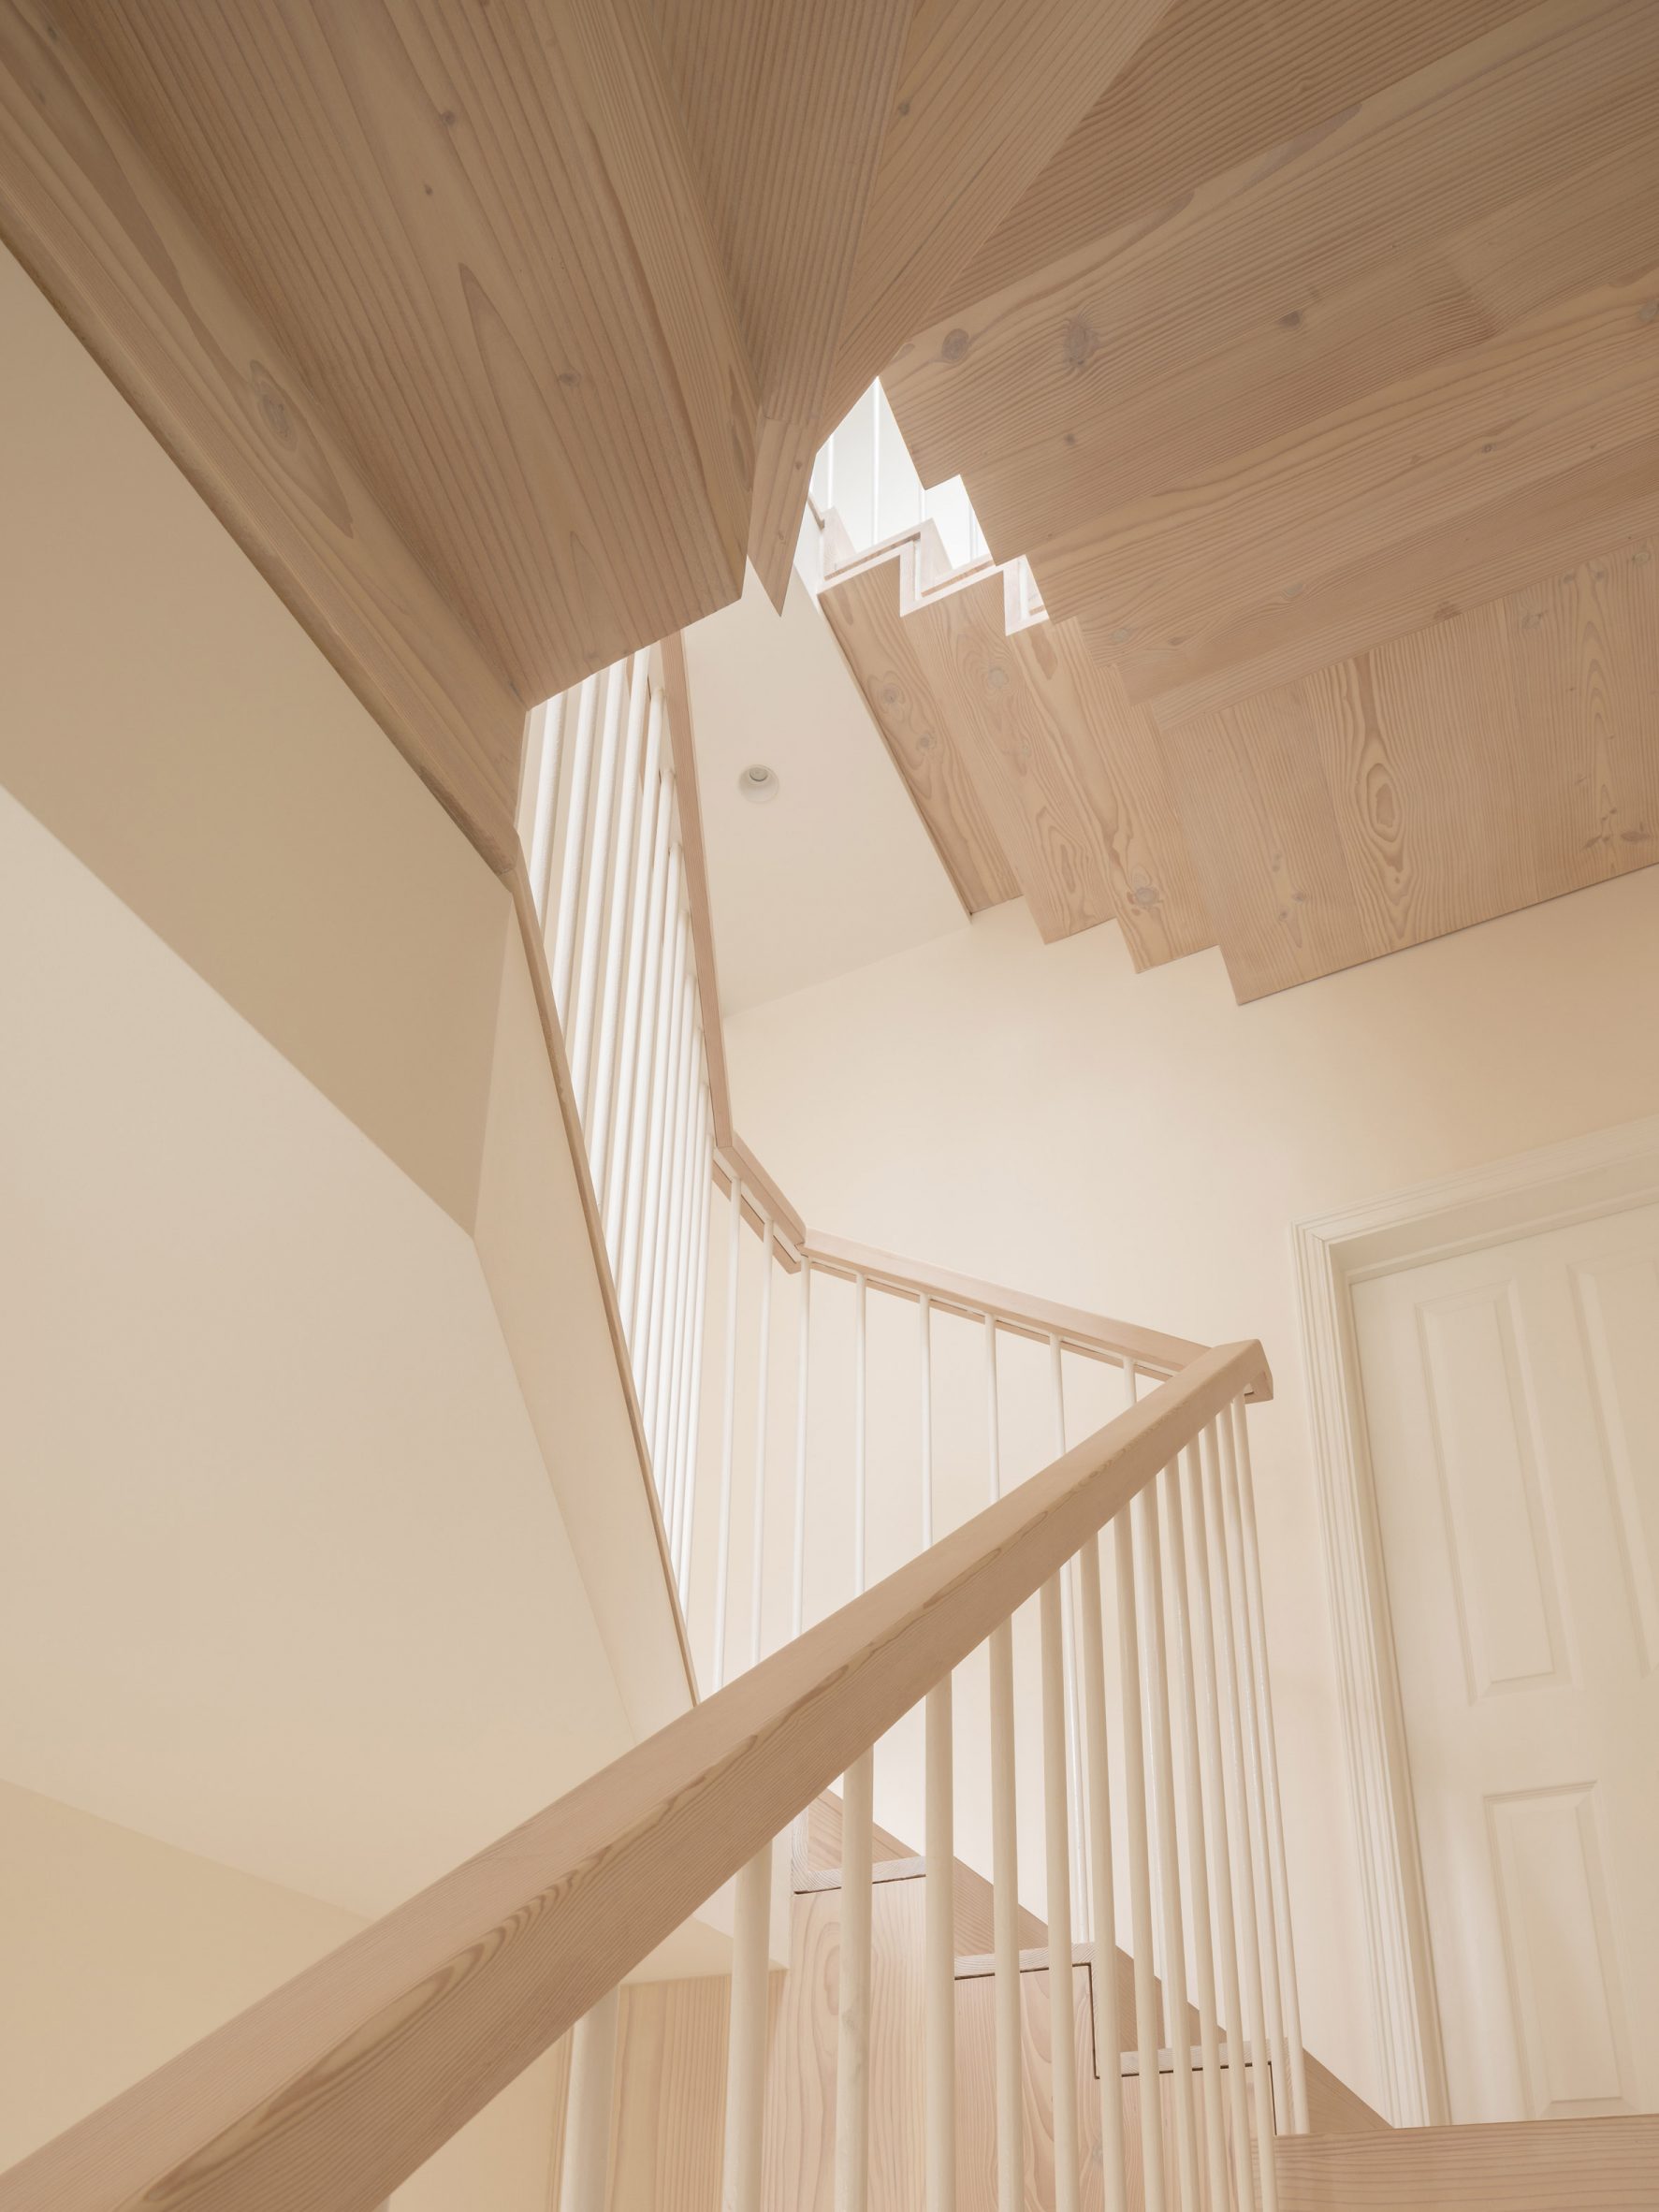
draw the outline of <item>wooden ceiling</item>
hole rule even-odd
[[[0,233],[386,727],[496,866],[509,866],[525,709],[628,649],[658,640],[738,595],[748,552],[776,600],[786,587],[816,445],[918,318],[928,316],[1166,14],[1159,0],[0,0]]]
[[[1024,891],[1046,935],[1118,917],[1142,965],[1217,941],[1246,997],[1655,857],[1652,542],[1659,533],[1659,5],[1644,0],[0,0],[0,233],[492,864],[510,867],[525,708],[737,595],[747,552],[776,599],[785,589],[814,446],[878,371],[925,476],[963,474],[997,553],[1029,555],[1053,619],[1011,635],[986,586],[905,617],[892,562],[836,593],[830,614],[968,905]]]
[[[1001,573],[916,604],[902,553],[876,560],[826,589],[820,602],[956,890],[969,914],[1023,895],[1046,942],[1115,918],[1139,970],[1215,942],[1181,829],[1170,801],[1157,734],[1111,670],[1091,658],[1075,622],[1010,620]]]
[[[1341,0],[1178,0],[883,372],[895,411],[926,481],[962,474],[997,556],[1028,555],[1048,608],[1140,716],[1134,757],[1154,749],[1192,875],[1241,997],[1251,997],[1659,859],[1659,680],[1651,545],[1659,531],[1659,10],[1651,0],[1399,0],[1385,9]],[[1023,835],[1018,810],[988,805],[997,831]],[[1110,760],[1122,739],[1103,718],[1096,740]]]

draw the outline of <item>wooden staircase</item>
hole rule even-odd
[[[1116,919],[1139,972],[1215,942],[1150,718],[1131,703],[1115,673],[1090,655],[1075,621],[1026,621],[1009,604],[1008,572],[991,568],[928,593],[916,587],[925,547],[919,534],[828,580],[819,602],[944,866],[969,914],[1022,895],[1045,942]]]

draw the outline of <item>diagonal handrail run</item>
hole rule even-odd
[[[369,2212],[581,2016],[1097,1534],[1213,1419],[1267,1372],[1259,1343],[1217,1346],[995,1505],[679,1719],[0,2176],[2,2212]]]

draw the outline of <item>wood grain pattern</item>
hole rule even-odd
[[[1652,135],[1659,77],[1659,27],[1642,0],[1550,0],[1265,155],[1210,179],[1186,200],[1096,240],[1088,249],[917,334],[883,382],[925,481],[961,471],[998,557],[1026,552],[1096,503],[1116,506],[1187,470],[1255,446],[1492,335],[1495,321],[1544,305],[1556,287],[1612,281],[1652,259],[1631,242],[1650,236],[1653,218],[1630,166]],[[1577,224],[1567,184],[1579,178],[1601,221]],[[1521,248],[1529,206],[1538,230],[1535,274]]]
[[[607,2205],[608,2212],[718,2212],[720,2205],[730,1985],[724,1976],[625,1986],[620,1993]],[[775,2018],[780,1993],[781,1975],[770,1976]]]
[[[838,1875],[842,1861],[842,1802],[838,1790],[822,1792],[800,1817],[792,1865],[796,1888],[808,1886],[808,1878],[832,1872]],[[917,1856],[912,1848],[877,1824],[873,1824],[873,1855],[875,1864],[915,1861]]]
[[[1096,625],[1125,641],[1117,656],[1138,697],[1154,696],[1166,668],[1176,679],[1215,633],[1237,633],[1261,605],[1277,604],[1290,626],[1304,601],[1317,609],[1323,579],[1404,540],[1456,530],[1464,517],[1659,430],[1659,262],[1622,284],[1579,294],[1418,377],[1398,382],[1271,447],[1232,455],[1223,473],[1192,475],[1054,543],[1042,557],[1042,586],[1055,610],[1086,605]],[[1659,193],[1652,240],[1659,249]],[[1659,138],[1650,173],[1659,176]]]
[[[987,1976],[957,1981],[956,2001],[958,2212],[997,2212],[997,2173],[993,1981]],[[1055,2200],[1051,2012],[1046,1964],[1020,1973],[1025,2157],[1024,2200],[1027,2205],[1052,2205]],[[1096,2212],[1102,2202],[1099,2175],[1099,2107],[1093,2050],[1089,1969],[1073,1968],[1075,2040],[1070,2058],[1077,2081],[1078,2132],[1084,2212]]]
[[[991,1959],[985,1947],[993,1943],[993,1891],[986,1878],[959,1860],[953,1860],[953,1939],[961,1975],[991,1971]],[[876,1860],[871,1876],[875,1883],[920,1882],[925,1879],[925,1858],[904,1856]],[[799,1871],[794,1878],[795,1895],[839,1891],[842,1885],[839,1868]],[[1045,1928],[1026,1907],[1018,1907],[1018,1928],[1021,1951],[1042,1952],[1047,1940]]]
[[[857,254],[829,391],[826,428],[839,419],[918,324],[928,319],[953,276],[993,229],[1162,17],[1170,0],[1121,0],[1106,8],[1090,0],[1031,0],[1015,11],[997,0],[917,0]]]
[[[921,608],[908,619],[953,708],[950,736],[960,745],[1041,933],[1050,942],[1109,919],[1118,920],[1138,971],[1205,947],[1214,939],[1167,790],[1156,733],[1146,715],[1129,701],[1116,674],[1091,656],[1075,624],[1051,620],[1005,633],[998,576]]]
[[[939,313],[951,315],[1141,216],[1168,207],[1219,172],[1280,145],[1525,10],[1527,0],[1397,0],[1389,7],[1354,7],[1348,0],[1260,0],[1245,9],[1231,0],[1176,0],[1123,73],[1091,110],[957,277]]]
[[[1659,434],[1609,449],[1462,516],[1453,528],[1432,527],[1324,575],[1314,591],[1255,605],[1244,618],[1179,649],[1178,668],[1165,655],[1130,664],[1115,641],[1084,636],[1120,662],[1127,690],[1142,692],[1160,728],[1288,683],[1343,658],[1391,641],[1524,589],[1539,575],[1638,547],[1659,531]]]
[[[361,470],[306,386],[303,372],[234,285],[171,190],[61,33],[55,13],[32,0],[8,0],[0,10],[0,232],[55,306],[361,701],[494,866],[505,866],[517,846],[514,817],[527,693],[515,693],[403,541]]]
[[[1312,2134],[1391,2133],[1390,2123],[1309,2052],[1304,2055],[1308,2090],[1308,2127]]]
[[[960,881],[971,867],[982,882],[996,866],[1009,871],[1046,942],[1115,918],[1141,969],[1212,943],[1209,923],[1166,790],[1155,730],[1112,670],[1099,666],[1074,625],[1042,621],[1010,633],[1005,629],[1003,576],[995,573],[902,613],[900,561],[891,558],[827,589],[821,602],[938,848]]]
[[[969,915],[1018,895],[1019,886],[964,759],[950,738],[950,704],[939,696],[920,659],[909,618],[900,615],[893,563],[859,572],[825,591],[819,602],[953,887]]]
[[[378,2202],[589,2009],[1050,1577],[1266,1366],[1259,1344],[1219,1347],[911,1563],[0,2177],[0,2212],[37,2212],[72,2201],[80,2212],[113,2212],[142,2195],[153,2212],[278,2212],[298,2202],[330,2212]]]
[[[748,553],[769,595],[779,608],[788,583],[816,447],[837,417],[825,412],[830,371],[910,22],[906,0],[822,0],[811,7],[779,6],[776,0],[654,0],[653,10],[757,383],[761,410]]]
[[[791,1961],[784,1986],[768,2084],[762,2203],[773,2212],[829,2212],[833,2198],[840,1892],[824,1890],[797,1897],[793,1909]],[[923,2200],[923,1899],[921,1883],[879,1884],[872,1892],[869,2079],[870,2212],[911,2212]]]
[[[1283,2212],[1384,2212],[1408,2205],[1416,2212],[1649,2212],[1659,2200],[1659,2115],[1637,2116],[1396,2131],[1376,2134],[1285,2139],[1278,2146],[1279,2201]]]
[[[695,980],[708,1076],[715,1143],[729,1144],[733,1134],[729,1078],[726,1065],[705,840],[702,824],[691,703],[682,635],[677,631],[662,638],[660,648],[665,714],[675,781],[675,793],[694,956]]]
[[[740,589],[751,477],[756,393],[655,36],[636,0],[496,1],[487,9],[455,9],[437,0],[214,9],[178,0],[63,1],[52,34],[80,51],[252,306],[323,404],[415,554],[528,705],[728,602]]]
[[[1223,709],[1171,724],[1163,732],[1169,768],[1237,995],[1249,999],[1659,860],[1659,740],[1652,708],[1659,676],[1659,567],[1646,540]]]

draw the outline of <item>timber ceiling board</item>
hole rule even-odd
[[[1151,496],[1105,518],[1086,545],[1075,535],[1044,558],[1041,577],[1051,606],[1089,610],[1091,621],[1111,624],[1108,647],[1137,698],[1154,697],[1234,649],[1260,609],[1269,608],[1280,638],[1309,638],[1308,668],[1374,639],[1331,639],[1321,584],[1407,541],[1419,548],[1419,581],[1442,601],[1441,575],[1465,557],[1460,528],[1478,530],[1480,515],[1501,507],[1513,548],[1531,535],[1514,520],[1533,491],[1659,432],[1659,266],[1625,284],[1574,296],[1493,340],[1355,403],[1302,436],[1235,458],[1226,472]],[[1542,548],[1531,568],[1550,564],[1554,551]],[[1652,195],[1659,231],[1659,164]]]
[[[1278,591],[1244,611],[1236,621],[1162,655],[1149,649],[1119,669],[1131,694],[1154,703],[1160,726],[1244,697],[1506,594],[1549,568],[1571,569],[1596,553],[1626,549],[1659,530],[1659,432],[1622,444],[1465,513],[1452,525],[1434,525],[1320,576],[1313,587],[1288,596]],[[1093,652],[1121,662],[1128,651],[1108,617],[1080,624]]]
[[[1659,14],[1647,0],[1550,0],[1271,153],[1211,179],[1172,207],[1142,217],[914,338],[886,374],[887,391],[925,481],[962,472],[997,556],[1039,555],[1049,538],[1304,426],[1496,333],[1571,288],[1616,281],[1651,263],[1652,139],[1659,124]]]
[[[1152,720],[1129,703],[1113,671],[1094,663],[1073,624],[1039,623],[1006,631],[1004,578],[996,574],[900,613],[900,562],[892,559],[827,589],[821,603],[935,842],[960,885],[970,882],[969,911],[1017,893],[1025,895],[1041,936],[1049,942],[1112,919],[1120,922],[1137,970],[1163,963],[1215,941],[1166,787]]]
[[[1120,77],[1104,94],[953,282],[936,312],[947,317],[1141,217],[1165,210],[1215,175],[1283,144],[1522,11],[1529,0],[1393,0],[1387,7],[1339,0],[1175,0]]]
[[[916,0],[868,211],[858,244],[844,327],[834,367],[825,429],[840,419],[912,329],[936,313],[953,279],[1166,15],[1170,0]]]
[[[1237,997],[1247,1000],[1659,861],[1659,565],[1649,542],[1587,562],[1298,680],[1161,730],[1168,773]]]
[[[487,9],[415,0],[211,8],[182,0],[61,0],[48,36],[73,41],[255,312],[317,396],[416,557],[527,703],[727,602],[739,590],[748,528],[755,405],[754,386],[654,30],[634,0],[494,0]]]
[[[761,412],[749,555],[776,606],[782,606],[825,411],[830,371],[909,27],[909,7],[898,0],[816,0],[809,7],[771,0],[653,0],[655,17],[759,387]]]
[[[492,865],[503,868],[518,848],[514,818],[525,707],[393,527],[357,463],[261,325],[52,18],[29,0],[0,6],[0,230],[42,291],[340,674]]]
[[[1659,858],[1659,711],[1651,551],[1659,525],[1659,7],[1645,0],[1371,9],[1353,38],[1338,0],[1292,0],[1230,11],[1206,48],[1202,0],[1182,1],[979,257],[944,313],[901,349],[883,380],[925,481],[960,473],[997,557],[1028,556],[1056,631],[1074,631],[1154,731],[1204,903],[1241,999],[1286,987]]]

